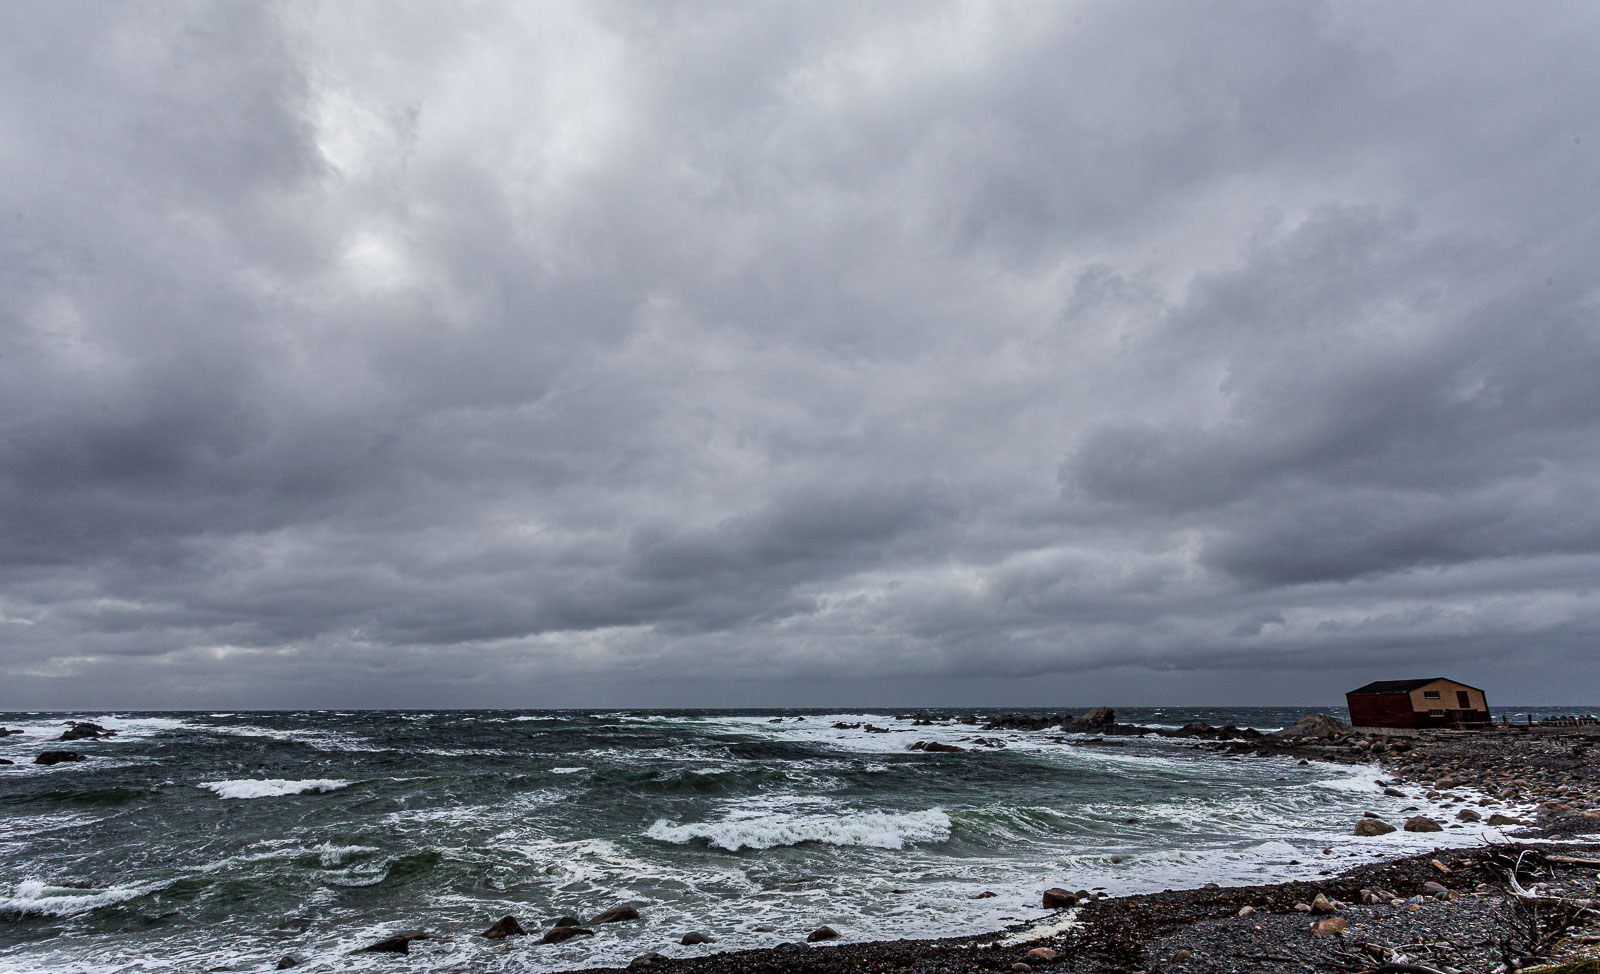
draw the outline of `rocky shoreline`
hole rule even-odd
[[[1509,841],[1472,849],[1439,850],[1350,869],[1316,882],[1202,888],[1098,899],[1055,889],[1040,892],[1042,907],[1063,907],[1053,918],[982,935],[947,939],[800,944],[676,959],[651,951],[628,965],[681,974],[853,974],[1011,972],[1232,974],[1245,971],[1357,971],[1381,974],[1505,974],[1513,970],[1600,974],[1600,851],[1586,843],[1600,840],[1600,767],[1589,757],[1596,729],[1496,729],[1477,732],[1367,733],[1317,714],[1274,734],[1199,725],[1172,731],[1119,724],[1108,707],[1079,717],[1004,716],[988,719],[903,715],[916,724],[962,723],[986,730],[1010,729],[1095,735],[1061,742],[1081,746],[1114,745],[1115,736],[1150,735],[1195,739],[1197,747],[1233,754],[1382,765],[1392,791],[1455,807],[1462,822],[1502,815]],[[1427,826],[1407,820],[1409,831],[1435,831],[1447,826],[1425,819]],[[1357,822],[1352,835],[1382,835],[1371,826]],[[1528,820],[1504,813],[1532,808]],[[980,736],[972,749],[996,746]]]

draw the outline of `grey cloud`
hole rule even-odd
[[[1347,675],[1460,661],[1462,678],[1544,691],[1503,649],[1571,671],[1563,687],[1600,687],[1581,650],[1600,630],[1596,603],[1600,312],[1590,256],[1600,250],[1600,100],[1594,10],[1557,4],[1532,24],[1485,4],[1434,12],[1382,5],[906,4],[759,8],[485,5],[452,13],[354,4],[14,8],[0,48],[0,595],[0,706],[773,703],[867,698],[1059,702],[1062,694],[1243,692],[1267,703],[1283,672]]]

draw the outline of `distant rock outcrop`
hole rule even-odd
[[[78,752],[68,751],[52,750],[40,753],[35,760],[35,764],[46,765],[52,765],[64,762],[74,762],[86,760],[86,756]]]
[[[114,736],[118,733],[91,722],[73,722],[68,730],[63,733],[58,740],[65,741],[73,741],[87,739],[96,739]]]
[[[1294,740],[1312,739],[1325,740],[1340,738],[1353,733],[1352,727],[1332,717],[1322,714],[1310,714],[1303,717],[1293,725],[1275,732],[1268,736],[1279,739]]]

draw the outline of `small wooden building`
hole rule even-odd
[[[1346,698],[1353,727],[1427,728],[1490,723],[1491,719],[1484,690],[1441,677],[1421,679],[1373,682],[1347,693]]]

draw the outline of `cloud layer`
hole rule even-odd
[[[6,12],[0,58],[0,707],[701,704],[1337,700],[1347,680],[1448,673],[1524,700],[1600,700],[1600,277],[1600,10],[1556,3],[1525,19],[1489,3],[1438,10],[1380,4],[915,4],[486,4],[445,12],[381,4],[37,6]]]

